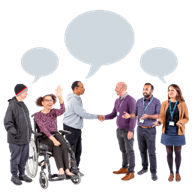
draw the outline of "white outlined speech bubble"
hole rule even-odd
[[[126,19],[119,15],[113,12],[101,10],[96,10],[83,13],[71,21],[66,30],[64,37],[66,46],[69,52],[78,60],[91,65],[87,78],[90,77],[96,73],[102,65],[108,65],[119,61],[125,57],[131,50],[133,46],[134,42],[134,33],[133,29],[130,24]]]
[[[140,61],[141,68],[148,74],[153,76],[157,76],[162,82],[166,83],[163,77],[171,73],[176,69],[178,62],[176,55],[171,51],[165,48],[160,47],[156,47],[148,50],[142,54]]]
[[[59,61],[57,55],[52,51],[46,48],[38,47],[29,50],[23,54],[21,61],[22,69],[23,67],[24,71],[31,75],[35,76],[35,78],[33,82],[34,83],[40,79],[42,77],[51,74],[57,69]]]

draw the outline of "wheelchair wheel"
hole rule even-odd
[[[81,182],[81,178],[80,173],[77,173],[78,178],[76,179],[71,179],[72,182],[76,185],[80,183]]]
[[[29,156],[28,160],[26,164],[26,171],[29,177],[30,176],[32,178],[34,178],[36,176],[38,167],[38,160],[37,151],[35,143],[33,139],[31,139],[29,145]]]
[[[48,185],[48,180],[46,175],[43,171],[42,173],[41,171],[39,179],[40,184],[43,189],[47,189]]]

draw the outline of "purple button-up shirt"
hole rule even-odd
[[[153,124],[151,124],[157,120],[155,119],[147,119],[149,118],[144,119],[144,123],[140,123],[140,118],[142,117],[144,109],[145,108],[147,107],[146,111],[145,109],[145,114],[150,115],[158,114],[159,115],[160,113],[161,105],[160,101],[156,98],[152,96],[149,100],[145,99],[145,97],[142,98],[137,101],[135,110],[133,112],[137,117],[138,115],[138,120],[137,125],[140,126],[153,126]],[[144,100],[144,108],[143,105],[143,98]],[[151,100],[153,101],[150,104],[149,103],[150,101]],[[148,103],[149,104],[149,106],[147,108]],[[153,98],[153,100],[152,99]]]

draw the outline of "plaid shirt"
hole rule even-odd
[[[144,109],[145,106],[145,108],[147,107],[146,111],[145,109],[145,114],[150,115],[158,114],[159,115],[160,113],[161,105],[160,101],[156,98],[152,96],[151,97],[149,100],[145,99],[145,97],[144,97],[140,99],[136,102],[136,107],[133,112],[137,117],[138,115],[138,119],[137,124],[139,126],[153,126],[153,124],[151,124],[157,120],[155,119],[147,119],[149,118],[144,119],[144,123],[140,123],[140,118],[142,117]],[[152,101],[148,107],[147,106],[149,103],[151,99]],[[143,98],[144,100],[144,108],[143,105]],[[153,101],[152,99],[153,97]]]

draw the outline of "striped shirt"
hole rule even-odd
[[[144,109],[145,108],[147,107],[146,111],[145,109],[145,114],[150,115],[160,114],[161,104],[159,100],[160,99],[154,98],[156,97],[150,96],[152,97],[148,100],[144,97],[140,99],[136,102],[136,107],[133,112],[137,117],[138,115],[138,119],[137,124],[139,126],[153,126],[153,124],[151,124],[157,120],[155,119],[147,119],[149,118],[144,119],[144,123],[140,123],[140,118],[142,117]],[[149,103],[150,101],[151,100],[153,101],[150,104]],[[144,100],[144,107],[143,104],[143,98]],[[149,104],[149,106],[147,108],[148,103]],[[152,99],[153,98],[153,100]]]

